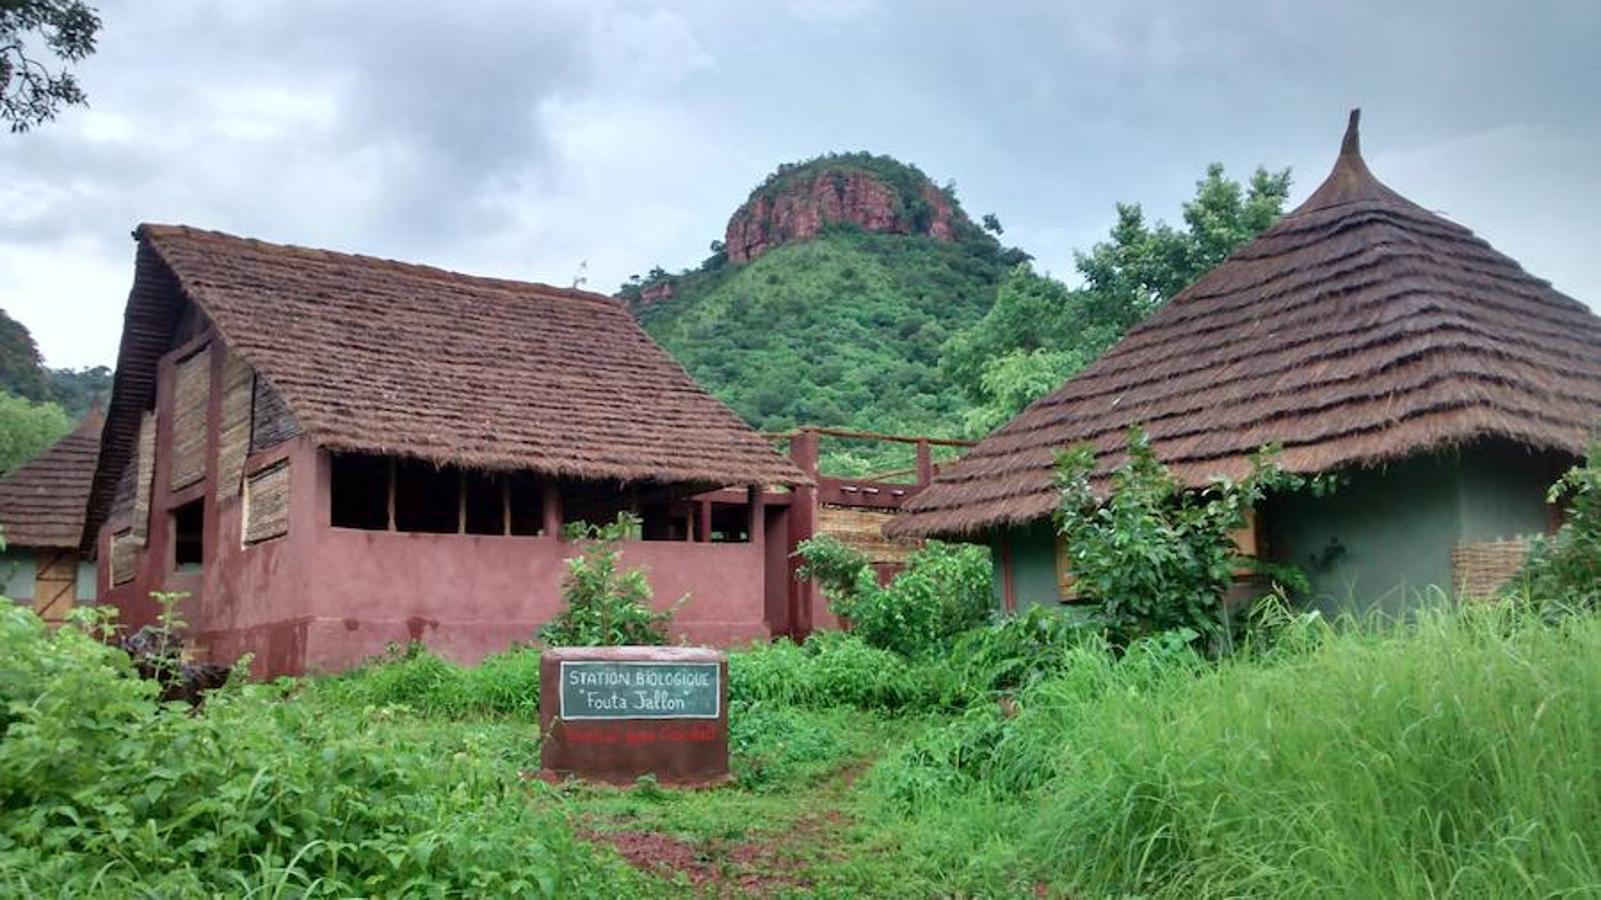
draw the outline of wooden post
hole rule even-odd
[[[710,542],[712,529],[711,502],[706,500],[695,500],[694,504],[696,511],[697,523],[697,532],[695,536],[696,541],[702,543]]]
[[[749,486],[747,493],[748,529],[748,540],[750,544],[759,549],[764,542],[765,534],[765,523],[763,486],[759,484]]]
[[[934,473],[930,445],[927,438],[917,440],[916,449],[916,463],[917,483],[920,488],[928,486],[932,480]]]
[[[507,473],[500,476],[502,515],[502,535],[507,536],[511,535],[511,510],[510,487],[511,474]]]
[[[458,502],[457,506],[458,522],[457,534],[466,534],[466,528],[467,510],[465,469],[458,469]]]
[[[388,461],[387,498],[387,531],[396,531],[396,496],[397,462],[394,457],[390,457]]]
[[[818,517],[817,489],[815,485],[795,485],[789,510],[788,545],[785,549],[788,560],[789,594],[788,621],[782,629],[774,626],[774,633],[787,633],[796,641],[803,640],[813,629],[813,613],[818,593],[813,583],[800,581],[797,576],[801,561],[796,556],[798,545],[814,536]],[[818,433],[814,430],[802,430],[791,439],[790,455],[800,469],[815,481],[818,476]]]
[[[1002,534],[998,540],[999,557],[1001,576],[1003,610],[1007,613],[1016,613],[1017,605],[1009,538]]]
[[[561,535],[562,517],[561,502],[558,485],[554,479],[546,479],[542,485],[542,529],[546,537],[554,539],[559,539]]]
[[[695,530],[696,507],[695,503],[692,499],[686,503],[684,521],[683,523],[685,530],[683,541],[692,543],[695,539],[694,528]]]

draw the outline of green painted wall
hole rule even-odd
[[[26,548],[10,548],[0,553],[0,594],[21,603],[31,604],[34,591],[37,568],[33,551]]]
[[[1015,597],[1019,611],[1032,604],[1058,604],[1059,600],[1055,569],[1054,528],[1047,518],[1022,526],[991,533],[984,542],[989,546],[992,569],[992,592],[998,606],[1003,605],[1003,589],[1002,570],[1003,560],[1009,556],[1013,572]]]
[[[1328,498],[1286,497],[1269,504],[1265,519],[1270,556],[1298,566],[1312,582],[1308,602],[1327,612],[1364,612],[1375,608],[1397,616],[1453,593],[1451,550],[1457,544],[1541,534],[1549,522],[1544,493],[1560,469],[1555,459],[1498,441],[1406,460],[1393,465],[1349,471],[1340,489]]]
[[[1451,550],[1457,544],[1543,533],[1549,520],[1544,494],[1567,462],[1503,442],[1487,442],[1458,450],[1416,457],[1385,466],[1348,471],[1339,490],[1323,498],[1305,494],[1275,499],[1264,512],[1267,551],[1272,558],[1298,566],[1312,583],[1306,602],[1327,612],[1381,610],[1398,616],[1449,594],[1452,586]],[[1054,547],[1050,522],[1042,521],[1006,531],[1018,605],[1057,601]],[[997,601],[1000,596],[1000,535],[990,536]]]

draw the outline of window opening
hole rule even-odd
[[[331,513],[331,524],[336,527],[376,530],[385,530],[389,527],[388,486],[390,463],[386,458],[362,454],[337,454],[332,457],[330,477]]]
[[[399,460],[395,466],[394,504],[395,508],[395,530],[402,531],[433,533],[454,533],[458,532],[460,479],[456,470],[449,468],[439,468],[427,463],[409,460]]]
[[[174,554],[174,566],[176,571],[197,571],[202,567],[204,559],[204,502],[203,498],[194,500],[175,509],[171,514]]]

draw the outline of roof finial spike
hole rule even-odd
[[[1341,156],[1360,156],[1359,120],[1361,112],[1360,108],[1354,108],[1350,111],[1348,125],[1343,140],[1341,150]]]

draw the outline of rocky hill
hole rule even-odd
[[[953,333],[974,323],[991,307],[1000,278],[1027,255],[1006,247],[968,218],[950,187],[939,187],[915,167],[885,157],[861,153],[829,156],[780,167],[732,214],[723,240],[712,244],[713,255],[696,268],[672,275],[659,268],[619,291],[646,327],[694,376],[758,428],[777,430],[808,423],[887,431],[954,433],[960,426],[967,403],[939,369],[941,348]]]
[[[765,252],[788,243],[813,238],[831,223],[852,223],[869,232],[908,235],[925,235],[942,241],[954,241],[961,226],[972,228],[952,196],[914,168],[883,157],[854,154],[823,157],[801,165],[781,167],[731,216],[723,243],[730,262],[750,262]]]

